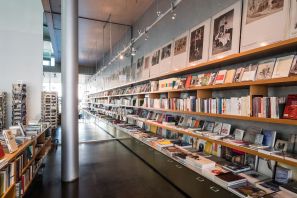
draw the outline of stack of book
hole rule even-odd
[[[13,84],[12,87],[12,125],[14,126],[19,124],[17,123],[21,123],[25,125],[26,125],[26,97],[27,95],[26,84],[20,83],[16,84]]]
[[[6,128],[7,110],[7,93],[5,92],[0,92],[0,132],[4,129]]]

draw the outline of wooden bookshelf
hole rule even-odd
[[[164,74],[154,77],[121,85],[119,86],[103,90],[97,93],[109,91],[114,89],[127,87],[144,83],[153,80],[157,80],[175,76],[186,74],[214,68],[225,66],[233,64],[239,63],[253,59],[256,59],[277,54],[282,53],[289,51],[296,50],[297,42],[297,38],[293,38],[278,42],[246,51],[227,56],[219,59],[207,61],[207,62],[191,66],[188,66],[182,69]],[[97,94],[93,93],[92,95]]]
[[[158,123],[154,121],[140,119],[137,117],[130,116],[129,118],[137,120],[143,122],[147,125],[154,126],[172,131],[173,132],[185,134],[196,138],[205,140],[209,142],[221,145],[230,148],[243,152],[250,154],[259,156],[259,157],[276,161],[282,163],[292,166],[297,166],[297,162],[292,161],[284,158],[266,154],[259,152],[256,150],[241,146],[236,145],[225,141],[212,139],[206,136],[198,135],[200,134],[193,133],[184,129],[180,128],[173,127],[169,125],[164,125],[160,123]]]
[[[45,141],[43,145],[38,152],[35,152],[35,147],[38,141],[45,138],[45,135],[46,131],[50,128],[46,128],[41,132],[36,135],[33,139],[29,139],[24,142],[21,146],[19,146],[18,150],[13,153],[9,154],[5,154],[5,159],[7,159],[7,162],[3,165],[1,169],[4,168],[11,163],[15,163],[14,160],[24,153],[23,152],[30,146],[33,145],[33,156],[31,160],[25,165],[21,171],[21,175],[23,175],[26,171],[32,164],[41,153],[42,150],[46,150],[49,151],[51,148],[51,137],[48,137]],[[16,175],[14,175],[14,183],[10,185],[10,186],[6,191],[1,197],[2,198],[11,198],[16,196],[16,192],[15,188],[16,186],[16,182],[20,180],[20,178]],[[34,175],[28,185],[27,188],[29,187],[37,172],[39,172],[37,168]],[[43,158],[47,155],[48,151],[43,157]]]

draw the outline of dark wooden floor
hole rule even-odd
[[[28,198],[41,198],[51,197],[55,198],[62,197],[70,198],[82,197],[87,198],[98,197],[107,198],[111,197],[120,198],[136,198],[181,197],[185,197],[181,193],[137,157],[115,140],[112,140],[104,142],[96,143],[80,144],[79,148],[80,162],[80,177],[78,181],[71,183],[61,183],[61,150],[59,146],[57,151],[53,151],[49,154],[44,171],[43,176],[36,178],[26,196]],[[111,137],[94,125],[84,123],[80,123],[80,140],[103,139],[109,139]]]

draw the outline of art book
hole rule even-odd
[[[241,81],[251,81],[255,80],[255,76],[257,71],[258,65],[259,64],[251,64],[246,67],[244,69],[242,76]]]
[[[288,119],[297,119],[297,94],[291,94],[293,95],[288,95],[288,98],[286,103],[284,112],[283,117],[283,118]]]
[[[294,57],[294,55],[288,55],[290,56],[286,56],[278,58],[277,59],[275,65],[275,67],[273,73],[272,78],[276,78],[287,77],[289,76],[290,69],[292,65]]]
[[[256,80],[260,80],[271,79],[274,69],[275,61],[275,59],[270,59],[268,60],[262,61],[259,63],[257,72],[256,76]]]
[[[232,70],[228,70],[226,76],[224,84],[225,83],[232,83],[235,75],[236,70],[234,69],[230,69]]]
[[[227,71],[228,70],[220,70],[217,74],[215,80],[215,84],[223,84],[224,83]]]
[[[289,75],[291,76],[292,75],[297,75],[297,55],[295,55],[292,65],[290,71]]]
[[[14,136],[12,131],[10,130],[3,130],[3,135],[9,151],[11,153],[15,152],[18,148],[18,146],[16,142],[15,136]]]
[[[240,82],[245,69],[242,67],[238,68],[237,67],[234,77],[233,82]]]

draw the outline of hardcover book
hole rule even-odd
[[[272,78],[276,78],[287,77],[289,76],[290,69],[292,65],[294,57],[294,55],[290,55],[288,56],[277,58],[275,65],[275,67],[273,73]]]
[[[276,131],[266,130],[264,128],[263,133],[264,137],[263,139],[263,143],[261,143],[265,146],[269,146],[270,148],[274,147],[274,146],[276,139],[276,133],[277,133]]]
[[[274,180],[278,183],[283,184],[287,184],[292,177],[293,172],[292,171],[291,169],[286,168],[279,166],[277,166],[276,169],[275,173],[275,177]]]
[[[270,79],[272,76],[274,68],[275,63],[275,59],[268,59],[270,60],[261,61],[258,66],[256,77],[256,80],[261,80]]]
[[[230,187],[230,190],[237,195],[241,197],[250,198],[260,198],[266,195],[267,193],[263,190],[255,186],[248,182],[246,182],[244,183],[235,185]]]
[[[235,129],[234,132],[234,136],[235,140],[237,140],[241,141],[243,139],[244,133],[246,131],[239,129]]]
[[[285,107],[283,118],[288,119],[297,119],[297,94],[291,94],[293,95],[288,95],[288,97]]]
[[[248,66],[244,68],[244,71],[242,75],[241,81],[251,81],[255,80],[255,76],[257,71],[258,65],[259,64],[252,64],[248,65]]]
[[[243,177],[235,174],[231,172],[226,172],[228,173],[223,173],[216,176],[217,177],[219,181],[221,181],[223,185],[227,187],[230,186],[245,182],[246,182],[246,179]]]
[[[261,133],[262,131],[262,129],[258,127],[248,127],[243,138],[243,141],[248,142],[253,144],[254,143],[256,139],[256,135]]]
[[[292,76],[293,75],[297,75],[297,55],[295,55],[292,65],[290,71],[289,75]]]
[[[235,69],[230,69],[232,70],[228,70],[226,74],[225,82],[223,83],[232,83],[235,75],[235,71],[236,73]]]
[[[215,122],[213,130],[213,134],[214,133],[220,134],[221,132],[222,127],[223,123],[219,122]]]
[[[223,123],[221,130],[221,135],[226,136],[230,135],[231,128],[231,124]]]
[[[241,82],[241,79],[245,69],[242,67],[238,68],[237,68],[235,73],[233,82]]]
[[[217,74],[215,79],[215,83],[213,84],[223,84],[224,83],[227,71],[228,70],[220,70]]]

